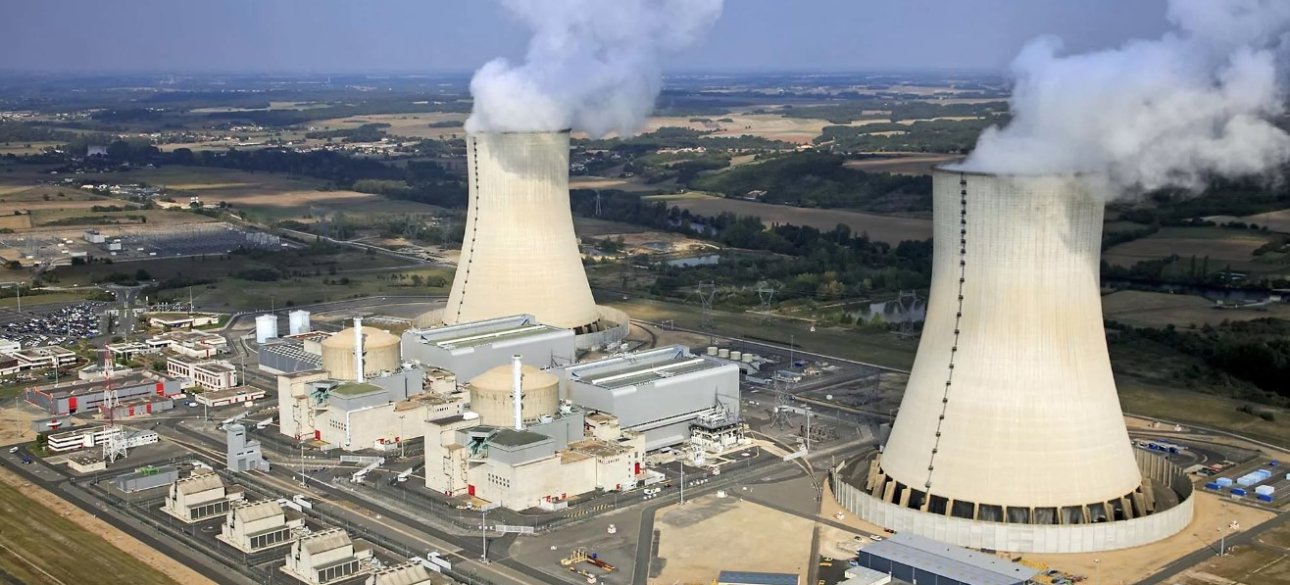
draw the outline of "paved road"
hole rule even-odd
[[[1161,570],[1147,578],[1140,581],[1135,585],[1159,585],[1171,583],[1172,578],[1216,555],[1218,551],[1216,542],[1213,548],[1206,547],[1184,556],[1165,566]],[[1290,517],[1290,512],[1285,512],[1270,520],[1248,530],[1238,532],[1226,538],[1226,546],[1251,545],[1257,537],[1270,530],[1285,523]]]

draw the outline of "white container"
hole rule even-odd
[[[715,346],[708,346],[707,349],[707,355],[712,356],[716,356],[718,353],[718,348]]]
[[[742,352],[738,351],[732,351],[730,354],[730,359],[734,361],[742,361],[742,356],[743,356]]]
[[[718,357],[724,359],[729,359],[730,355],[730,349],[718,349]]]

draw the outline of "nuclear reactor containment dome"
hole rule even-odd
[[[512,365],[508,364],[493,368],[471,379],[468,385],[472,411],[479,414],[482,424],[506,428],[510,428],[514,421],[514,389]],[[535,421],[544,416],[553,416],[557,413],[559,380],[555,375],[526,364],[521,369],[522,409],[522,419],[527,422]]]
[[[1070,176],[1007,176],[938,170],[934,175],[934,246],[932,287],[918,351],[900,409],[882,453],[863,474],[863,491],[884,505],[927,517],[917,518],[874,504],[858,514],[885,525],[964,545],[1009,550],[1063,552],[1120,548],[1163,538],[1185,526],[1191,515],[1190,485],[1175,485],[1175,474],[1133,450],[1123,419],[1107,352],[1100,300],[1099,269],[1104,199],[1089,189],[1085,180]],[[1102,525],[1105,530],[1061,533],[1061,529]],[[1151,516],[1172,507],[1178,509],[1155,520]]]
[[[368,378],[382,372],[394,372],[400,367],[400,338],[385,330],[363,326],[364,372]],[[323,367],[332,378],[343,380],[357,380],[354,330],[351,326],[322,341],[322,355]]]
[[[573,226],[568,188],[569,132],[542,132],[534,133],[473,133],[466,137],[469,199],[463,249],[442,321],[450,325],[521,314],[533,314],[540,322],[574,330],[580,334],[595,330],[600,317],[585,274]]]

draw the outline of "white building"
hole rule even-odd
[[[433,328],[406,330],[401,337],[401,349],[403,358],[449,371],[463,381],[472,379],[490,369],[509,362],[513,355],[520,355],[525,364],[541,369],[574,363],[577,351],[574,331],[539,323],[532,315],[517,315],[481,321]]]
[[[0,338],[0,354],[8,354],[19,351],[22,347],[18,341],[11,340],[4,338]]]
[[[285,508],[276,501],[266,500],[253,503],[247,502],[239,502],[233,505],[226,515],[225,521],[217,538],[244,553],[252,553],[288,544],[294,539],[293,531],[300,531],[304,526],[303,516],[293,510]]]
[[[192,358],[211,358],[225,351],[227,347],[227,340],[219,334],[201,331],[184,331],[171,331],[154,336],[144,341],[147,346],[160,350],[167,350],[175,354]]]
[[[171,484],[162,511],[186,523],[191,523],[224,515],[228,512],[232,504],[243,500],[244,494],[241,487],[226,488],[218,475],[209,470],[200,470],[189,476]]]
[[[332,528],[310,534],[293,542],[290,553],[286,558],[286,564],[280,569],[286,574],[298,580],[311,585],[325,585],[344,580],[369,572],[372,553],[370,546],[365,543],[354,543],[347,532],[340,528]]]
[[[76,355],[73,351],[57,346],[48,346],[31,348],[15,351],[9,354],[18,361],[19,366],[22,370],[51,368],[57,366],[61,367],[74,364],[77,359]]]
[[[210,360],[180,356],[172,356],[167,359],[167,374],[173,377],[186,379],[191,381],[183,387],[188,388],[196,386],[211,390],[225,390],[239,385],[238,373],[236,367],[228,361],[220,360]]]
[[[367,578],[365,585],[455,585],[455,581],[439,573],[429,569],[419,562],[409,562],[379,569]]]
[[[252,402],[266,396],[266,390],[246,386],[225,389],[208,391],[195,394],[193,400],[202,405],[209,407],[220,407],[235,404]]]

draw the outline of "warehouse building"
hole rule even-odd
[[[212,360],[175,355],[167,358],[167,374],[173,377],[185,380],[184,388],[200,387],[211,390],[223,390],[240,385],[236,367],[228,361],[222,360]]]
[[[247,386],[220,390],[215,390],[194,394],[193,399],[199,404],[212,408],[241,403],[252,402],[266,396],[265,390]]]
[[[324,585],[348,579],[371,571],[372,549],[367,543],[352,541],[347,532],[340,528],[331,528],[307,535],[293,542],[290,553],[286,558],[286,563],[281,569],[285,574],[310,585]]]
[[[738,422],[740,405],[739,366],[729,361],[692,354],[687,347],[676,345],[567,366],[563,370],[566,397],[585,409],[606,412],[616,416],[623,428],[645,434],[647,451],[679,444],[690,438],[691,428],[696,422],[707,421],[717,414],[725,426]]]
[[[895,534],[883,541],[871,543],[860,549],[857,560],[862,567],[890,575],[899,580],[914,583],[933,583],[939,585],[1025,585],[1037,574],[1038,570],[991,555],[903,532]]]
[[[304,531],[304,516],[295,510],[285,508],[277,501],[265,500],[257,502],[239,502],[233,505],[226,515],[220,534],[215,537],[244,553],[254,553],[288,544]]]
[[[171,483],[162,511],[186,523],[190,524],[207,519],[225,515],[233,504],[244,500],[244,491],[240,486],[226,487],[220,477],[211,470],[197,470],[190,476]]]
[[[496,366],[508,363],[513,355],[521,355],[525,364],[539,368],[543,368],[572,363],[576,357],[576,342],[573,330],[541,324],[531,315],[514,316],[426,329],[408,329],[401,337],[402,352],[405,359],[446,370],[463,380],[469,380]]]
[[[33,387],[24,390],[24,400],[52,415],[66,415],[86,412],[98,408],[105,399],[104,392],[108,381],[100,378],[91,380],[77,380],[50,385]],[[111,378],[111,384],[119,400],[125,403],[150,397],[171,398],[183,390],[179,380],[164,377],[148,372],[129,372]]]
[[[102,446],[114,435],[123,435],[125,440],[125,447],[130,448],[159,442],[159,435],[153,430],[136,430],[118,426],[110,427],[100,426],[82,426],[51,434],[46,437],[46,448],[51,452],[60,453]]]

